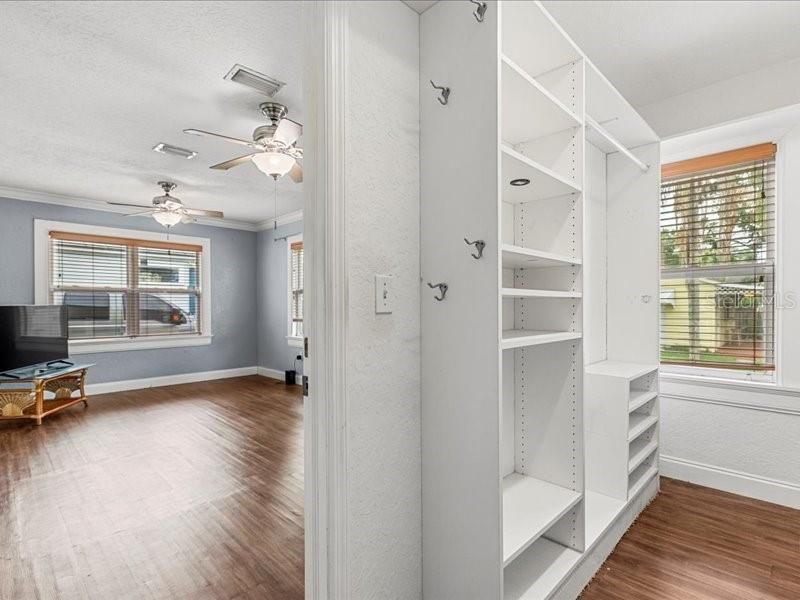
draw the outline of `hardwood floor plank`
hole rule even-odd
[[[260,599],[301,600],[304,586],[302,400],[298,387],[254,376],[134,391],[91,397],[88,410],[79,405],[49,418],[39,428],[21,421],[0,424],[0,598],[107,599]]]
[[[660,494],[632,526],[581,596],[581,600],[796,600],[800,598],[800,511],[662,477]]]

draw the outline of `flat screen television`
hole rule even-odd
[[[69,358],[68,343],[68,319],[66,306],[44,305],[25,305],[21,306],[0,306],[0,374],[29,366],[65,361]]]

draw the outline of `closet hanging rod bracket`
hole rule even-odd
[[[449,100],[449,96],[451,92],[450,88],[446,86],[440,86],[436,84],[431,80],[430,81],[432,87],[440,92],[440,95],[437,99],[442,106],[447,105]]]
[[[470,0],[471,3],[476,5],[477,7],[473,12],[473,16],[475,17],[476,21],[480,23],[483,22],[484,18],[487,8],[487,3],[483,1],[477,0]]]
[[[465,236],[464,241],[466,244],[471,246],[474,245],[476,249],[477,253],[471,253],[471,256],[477,260],[481,258],[486,245],[484,240],[477,240],[470,242]]]
[[[444,300],[446,295],[449,288],[447,284],[442,282],[435,284],[428,282],[427,284],[429,288],[433,289],[438,288],[440,296],[434,295],[434,299],[440,302]]]

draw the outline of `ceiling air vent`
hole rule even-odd
[[[224,79],[239,83],[266,95],[272,97],[286,84],[240,64],[235,64],[231,70],[226,75]]]
[[[197,152],[195,151],[167,144],[162,142],[153,147],[152,150],[164,154],[169,154],[179,156],[188,160],[192,159],[197,156]]]

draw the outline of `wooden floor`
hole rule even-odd
[[[79,405],[45,420],[41,427],[19,422],[0,425],[0,599],[84,599],[98,600],[151,599],[301,599],[303,595],[303,515],[302,402],[298,387],[255,376],[92,397],[88,410]]]
[[[662,492],[631,528],[582,595],[580,600],[800,600],[800,511],[673,480],[662,478]]]

